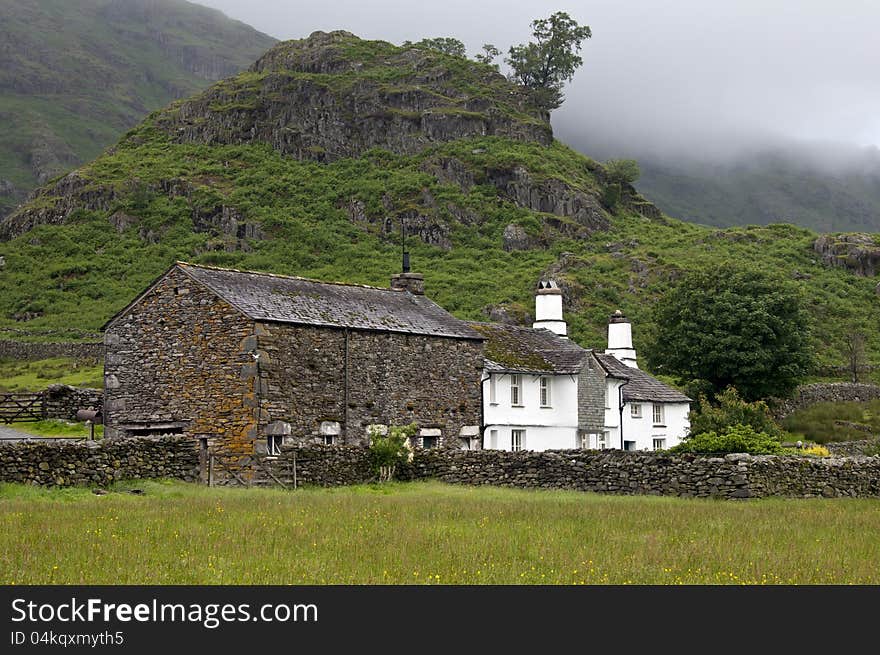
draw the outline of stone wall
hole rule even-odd
[[[823,444],[834,456],[844,457],[853,456],[868,456],[880,454],[880,438],[874,438],[854,441],[834,442]]]
[[[254,324],[234,308],[178,269],[165,276],[127,312],[115,320],[105,331],[105,399],[104,406],[105,436],[110,437],[184,430],[190,436],[208,438],[211,449],[232,454],[251,455],[256,437],[257,404],[255,390],[257,370],[250,350]]]
[[[868,384],[846,383],[818,383],[799,386],[790,399],[774,399],[771,404],[774,416],[777,420],[781,420],[795,411],[819,402],[866,401],[880,399],[880,386]]]
[[[461,427],[480,425],[482,346],[480,341],[397,333],[273,324],[257,324],[261,383],[261,434],[267,424],[277,422],[289,424],[291,435],[307,435],[306,439],[320,439],[321,423],[337,423],[340,427],[339,443],[364,445],[368,443],[367,426],[417,423],[420,428],[439,429],[443,446],[458,447]]]
[[[61,357],[71,358],[84,361],[97,362],[103,358],[104,352],[104,343],[76,342],[27,342],[4,339],[0,341],[0,359],[26,360],[30,361]]]
[[[791,456],[754,456],[735,454],[719,457],[688,455],[672,455],[662,452],[582,451],[509,452],[497,451],[418,451],[404,477],[409,479],[434,478],[449,483],[527,488],[564,489],[613,494],[667,495],[685,497],[741,498],[776,496],[789,497],[880,497],[880,457],[858,458],[807,458]]]
[[[172,478],[190,481],[198,480],[199,469],[199,453],[196,440],[184,437],[166,437],[162,438],[137,438],[122,440],[104,440],[96,442],[40,441],[0,442],[0,481],[33,484],[48,486],[107,485],[117,480],[148,478]]]
[[[103,391],[99,389],[73,387],[60,384],[52,384],[43,393],[43,412],[45,417],[72,421],[76,420],[77,410],[86,409],[102,410],[103,402]]]
[[[368,449],[358,446],[332,446],[313,444],[307,444],[301,446],[283,447],[279,456],[260,458],[252,479],[253,484],[263,486],[272,486],[281,481],[288,489],[305,485],[326,487],[368,483],[376,479],[371,466]]]

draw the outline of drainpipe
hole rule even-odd
[[[624,451],[624,441],[623,418],[625,405],[622,392],[623,387],[631,381],[629,378],[618,387],[619,397],[619,422],[620,444],[620,449]]]
[[[485,415],[484,405],[485,399],[485,393],[484,388],[485,382],[490,381],[491,375],[484,378],[481,377],[480,391],[481,395],[480,402],[480,427],[481,449],[485,449]]]
[[[348,429],[349,389],[349,329],[344,327],[344,397],[343,420],[343,426],[344,442],[348,443],[349,430]]]

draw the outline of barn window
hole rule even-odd
[[[268,455],[280,455],[283,436],[279,435],[271,435],[267,437],[267,451]]]

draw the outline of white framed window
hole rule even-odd
[[[498,430],[493,428],[490,432],[490,437],[489,441],[491,449],[498,449]]]
[[[515,429],[511,431],[511,451],[519,451],[525,448],[526,431],[521,429]]]
[[[653,403],[653,425],[664,425],[664,408],[662,404],[658,403]]]
[[[267,451],[268,455],[273,456],[280,455],[283,436],[277,435],[279,436],[271,435],[267,437]]]
[[[666,439],[662,438],[654,437],[652,441],[653,441],[653,450],[664,450],[666,447]]]
[[[598,449],[602,450],[607,449],[610,438],[610,431],[603,431],[598,437],[597,441]]]
[[[521,374],[510,375],[510,386],[511,406],[522,406],[522,389]]]
[[[435,436],[422,436],[422,448],[428,449],[435,448],[439,445],[439,437]]]
[[[546,408],[551,407],[551,377],[541,377],[539,381],[540,393],[540,406]]]
[[[496,376],[490,374],[489,381],[489,402],[494,405],[497,404],[496,389]]]
[[[635,403],[631,405],[631,418],[642,418],[642,408],[641,404]]]

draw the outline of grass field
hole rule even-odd
[[[52,358],[41,360],[22,360],[0,359],[0,391],[15,392],[39,391],[54,383],[65,384],[72,386],[98,388],[103,387],[103,364],[98,364],[81,362],[70,358]]]
[[[128,493],[135,483],[123,484],[101,497],[86,489],[47,490],[17,485],[0,485],[0,584],[559,584],[809,584],[880,583],[880,504],[876,500],[830,499],[732,502],[651,497],[615,497],[577,493],[458,487],[426,482],[298,491],[215,489],[177,482],[136,482],[141,495]]]

